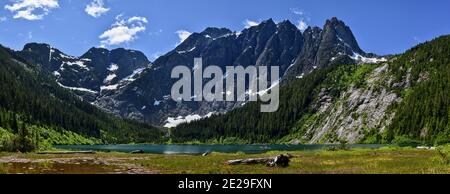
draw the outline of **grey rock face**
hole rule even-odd
[[[86,100],[110,112],[123,117],[141,120],[157,125],[164,125],[168,117],[176,118],[180,116],[195,115],[203,116],[213,112],[222,113],[243,105],[246,102],[188,102],[178,103],[170,99],[170,91],[172,86],[177,80],[170,78],[172,69],[176,66],[186,66],[194,71],[194,58],[203,57],[203,68],[212,65],[219,66],[225,72],[225,66],[279,66],[283,84],[287,84],[292,80],[305,75],[318,68],[323,68],[333,64],[356,63],[359,57],[374,57],[361,50],[349,27],[335,17],[326,21],[324,28],[314,27],[309,27],[302,33],[297,27],[287,20],[277,24],[271,19],[262,22],[258,25],[251,27],[240,32],[234,32],[225,28],[207,28],[202,32],[193,34],[173,50],[160,57],[151,64],[141,52],[123,49],[108,50],[99,48],[93,48],[80,57],[74,57],[68,56],[58,50],[43,44],[30,44],[25,46],[24,50],[17,52],[21,55],[53,73],[60,84],[72,90]]]
[[[140,71],[149,66],[150,62],[142,52],[123,49],[117,49],[110,51],[106,49],[98,48],[92,48],[80,57],[75,57],[67,55],[57,49],[45,44],[31,43],[24,46],[23,51],[17,51],[16,54],[32,64],[36,64],[46,71],[53,74],[60,85],[69,89],[81,96],[86,100],[93,103],[99,95],[110,92],[114,90],[131,78]]]
[[[352,86],[348,88],[336,99],[332,99],[328,94],[326,88],[322,89],[314,106],[318,119],[313,123],[306,126],[307,130],[304,140],[309,143],[335,143],[340,139],[346,140],[350,143],[356,143],[360,141],[369,130],[376,130],[381,134],[390,123],[395,114],[394,112],[389,112],[388,107],[394,103],[400,102],[402,99],[395,93],[389,90],[384,87],[391,85],[390,80],[384,76],[388,76],[389,66],[390,65],[386,64],[374,70],[365,81],[366,87],[358,87]]]
[[[288,80],[285,83],[300,76],[303,76],[318,68],[322,68],[336,64],[346,64],[376,61],[378,56],[371,54],[365,53],[359,46],[350,28],[343,22],[334,17],[333,19],[327,20],[323,28],[315,27],[308,27],[303,33],[303,45],[300,52],[286,73],[284,80]]]
[[[175,117],[191,115],[198,115],[202,116],[212,112],[226,112],[245,103],[242,102],[190,102],[176,103],[170,99],[170,88],[176,80],[170,78],[171,71],[175,66],[182,65],[194,69],[193,61],[195,57],[202,57],[204,68],[210,65],[220,66],[225,73],[225,66],[280,66],[280,71],[284,84],[293,79],[297,79],[298,75],[305,75],[318,68],[326,67],[332,64],[347,63],[357,63],[350,57],[357,53],[362,56],[368,56],[359,47],[349,27],[334,17],[327,21],[323,29],[316,27],[310,27],[302,33],[297,27],[287,20],[277,24],[271,19],[237,33],[223,28],[208,28],[200,33],[194,33],[185,41],[178,46],[174,50],[159,58],[154,62],[152,68],[145,71],[140,78],[123,88],[103,96],[96,101],[97,105],[117,114],[126,117],[139,118],[156,125],[164,125],[168,117]]]

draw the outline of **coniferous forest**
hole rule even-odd
[[[384,79],[396,84],[377,83],[380,90],[384,89],[397,95],[399,100],[389,105],[388,112],[395,113],[385,130],[365,129],[363,138],[358,141],[362,143],[387,143],[409,141],[436,144],[448,143],[450,139],[449,112],[450,92],[450,36],[443,36],[432,41],[421,44],[402,54],[390,56],[388,62],[376,64],[336,64],[326,68],[316,70],[301,79],[295,79],[288,84],[283,84],[281,88],[279,111],[272,113],[259,113],[259,102],[253,102],[224,114],[215,115],[209,118],[179,125],[178,127],[169,130],[170,141],[179,143],[195,141],[207,143],[268,143],[288,142],[295,138],[303,139],[306,144],[313,134],[305,126],[324,121],[323,113],[318,114],[317,101],[325,88],[332,99],[337,99],[350,88],[361,88],[368,87],[366,83],[372,73],[385,64],[389,64],[389,70]],[[136,121],[122,119],[109,114],[84,101],[69,91],[61,87],[37,64],[28,63],[9,49],[1,47],[0,52],[0,111],[1,149],[9,151],[28,151],[45,148],[60,144],[95,144],[145,142],[167,142],[167,134],[164,130]],[[318,142],[337,142],[341,140],[331,133],[326,135]],[[358,119],[358,114],[352,113],[352,117]],[[332,101],[336,104],[340,101]]]
[[[388,62],[390,69],[387,79],[392,78],[391,83],[403,83],[403,85],[388,85],[384,87],[400,96],[401,102],[390,105],[388,111],[396,113],[385,131],[379,132],[368,131],[364,139],[373,138],[372,143],[389,143],[403,141],[428,143],[433,144],[441,144],[450,142],[450,36],[443,36],[432,41],[421,44],[409,50],[403,54],[391,56]],[[226,139],[239,140],[248,143],[279,142],[278,140],[295,133],[302,137],[307,136],[307,132],[300,129],[308,122],[318,122],[317,117],[310,117],[318,111],[313,108],[313,101],[319,94],[322,88],[331,88],[330,96],[338,97],[348,86],[359,87],[364,87],[364,81],[372,70],[384,64],[365,64],[361,65],[337,65],[321,70],[317,70],[302,79],[281,87],[280,94],[280,109],[274,113],[259,113],[259,103],[250,103],[242,108],[234,110],[224,115],[217,115],[210,118],[181,125],[172,130],[172,138],[178,142],[190,141],[217,142],[222,142]]]
[[[30,151],[41,147],[46,148],[54,144],[79,144],[112,143],[149,142],[156,141],[163,136],[163,132],[155,127],[130,120],[124,120],[105,113],[92,105],[83,101],[67,90],[60,87],[36,65],[27,64],[19,58],[14,58],[12,52],[8,49],[0,47],[0,96],[0,126],[1,134],[0,141],[2,150],[11,151]]]

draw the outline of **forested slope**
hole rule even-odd
[[[171,137],[175,141],[232,142],[256,143],[277,142],[330,143],[344,140],[353,143],[385,143],[407,141],[413,141],[429,143],[444,143],[450,141],[449,113],[450,109],[450,36],[443,36],[432,41],[421,44],[409,50],[403,54],[391,57],[388,62],[377,64],[348,65],[344,64],[334,66],[321,70],[316,70],[303,78],[294,81],[281,88],[280,95],[280,109],[274,113],[259,113],[259,103],[250,103],[242,108],[234,110],[224,115],[220,115],[187,124],[183,124],[172,130]]]
[[[38,65],[26,64],[21,59],[16,56],[7,48],[0,47],[0,130],[2,149],[16,149],[26,151],[39,147],[39,144],[64,143],[117,143],[144,142],[155,141],[164,135],[162,131],[151,126],[133,121],[119,119],[103,112],[90,104],[82,101],[81,99],[65,89],[58,86]]]

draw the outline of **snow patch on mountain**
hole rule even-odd
[[[132,74],[123,79],[121,82],[123,81],[127,81],[131,82],[136,80],[138,74],[139,75],[147,68],[139,68],[135,70],[134,70]]]
[[[169,128],[173,128],[183,123],[189,123],[193,121],[198,120],[202,118],[201,116],[197,114],[192,114],[194,115],[189,115],[185,117],[180,116],[176,118],[174,117],[168,117],[164,126],[164,127]]]
[[[104,79],[104,83],[108,83],[110,82],[118,76],[114,73],[119,69],[119,66],[117,64],[111,63],[110,67],[107,68],[108,71],[110,71],[109,75]],[[108,88],[108,86],[105,86],[105,88]]]
[[[86,88],[74,87],[65,86],[58,82],[57,82],[59,86],[67,89],[76,91],[87,92],[95,94],[99,93],[96,91],[91,90]]]
[[[387,59],[383,57],[384,58],[377,58],[375,57],[371,58],[365,57],[358,53],[354,52],[353,51],[353,56],[348,56],[354,60],[359,61],[361,61],[363,63],[375,63],[386,62],[387,60]]]
[[[110,67],[108,67],[108,71],[116,71],[120,68],[119,67],[117,64],[111,63]]]
[[[113,79],[117,77],[117,75],[115,74],[110,74],[105,78],[104,83],[107,83],[113,80]]]
[[[225,38],[231,36],[237,37],[235,36],[237,36],[236,33],[227,33],[229,34],[225,34],[216,38],[213,38],[213,40],[216,40],[221,38]]]
[[[116,90],[117,89],[119,85],[118,84],[114,84],[114,85],[101,86],[101,91],[110,90]]]
[[[183,54],[191,52],[195,50],[197,48],[195,47],[192,48],[188,50],[181,51],[177,51],[178,54]]]
[[[56,51],[54,49],[50,47],[49,56],[49,62],[51,62],[52,56],[52,54]]]
[[[84,61],[76,61],[70,62],[70,61],[68,62],[63,62],[63,65],[62,66],[66,65],[69,66],[77,66],[83,69],[88,70],[90,69],[84,64]]]
[[[204,118],[208,118],[216,114],[215,112],[211,112],[207,114],[203,116],[203,117],[197,114],[193,114],[185,116],[186,117],[180,116],[176,117],[168,117],[164,126],[164,127],[169,128],[173,128],[181,124],[185,123],[189,123],[193,121],[199,120]]]

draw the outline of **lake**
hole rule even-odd
[[[59,149],[76,150],[90,150],[106,152],[129,152],[137,150],[142,150],[146,153],[165,154],[200,154],[208,152],[212,152],[231,153],[241,152],[245,153],[252,154],[262,153],[270,151],[309,151],[324,149],[331,145],[320,144],[306,145],[235,145],[168,145],[130,144],[125,144],[121,145],[76,145],[54,146]],[[387,146],[382,144],[353,144],[348,146],[351,148],[362,148],[373,149],[382,147]]]

